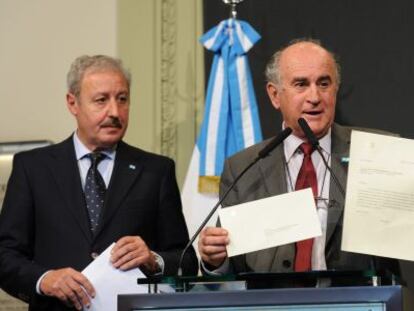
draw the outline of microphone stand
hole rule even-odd
[[[319,142],[317,146],[314,146],[321,157],[323,162],[325,166],[328,170],[334,181],[334,182],[336,185],[343,198],[345,199],[345,191],[334,173],[333,172],[331,168],[328,164],[322,152]]]

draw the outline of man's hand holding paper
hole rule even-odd
[[[288,193],[281,195],[241,204],[223,209],[219,213],[221,224],[229,233],[229,238],[230,242],[227,248],[227,252],[229,257],[268,248],[286,244],[322,235],[320,222],[318,217],[312,192],[309,188],[304,190]]]

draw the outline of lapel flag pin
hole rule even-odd
[[[130,164],[129,167],[130,169],[135,170],[136,168],[136,166],[132,164]]]

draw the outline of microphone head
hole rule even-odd
[[[319,146],[319,141],[309,126],[307,122],[304,118],[299,118],[298,121],[299,126],[300,126],[309,142],[315,148]]]

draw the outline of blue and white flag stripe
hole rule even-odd
[[[217,26],[207,32],[201,39],[205,47],[215,53],[207,90],[204,119],[197,143],[200,153],[200,163],[199,170],[200,176],[220,176],[226,158],[234,153],[262,140],[258,111],[249,67],[246,54],[260,38],[254,29],[247,23],[239,20],[230,19],[222,22]]]

